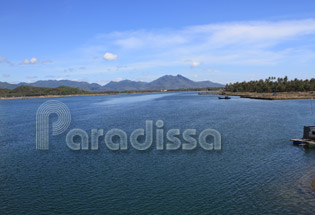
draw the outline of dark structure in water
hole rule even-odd
[[[303,138],[301,139],[291,139],[294,145],[303,146],[305,148],[311,148],[315,149],[315,126],[304,126]]]
[[[303,140],[304,139],[311,139],[315,140],[315,126],[304,126]]]
[[[218,99],[231,99],[231,97],[227,96],[222,97],[220,96],[219,95]]]

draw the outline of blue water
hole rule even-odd
[[[50,136],[50,147],[48,151],[40,151],[35,148],[36,129],[35,124],[36,112],[41,103],[51,99],[0,100],[0,214],[225,214],[315,214],[315,194],[311,188],[311,181],[315,174],[315,151],[307,151],[291,145],[289,138],[301,138],[303,126],[315,124],[315,117],[311,115],[310,100],[267,101],[244,99],[234,97],[230,100],[219,100],[214,95],[198,96],[196,92],[169,93],[133,95],[117,95],[53,98],[65,103],[70,109],[72,116],[71,124],[67,131],[73,128],[80,128],[88,132],[94,128],[108,130],[114,128],[124,129],[128,134],[135,129],[145,127],[145,120],[164,120],[164,131],[173,128],[185,129],[190,128],[197,129],[197,134],[205,128],[214,128],[222,134],[222,151],[206,151],[199,147],[192,151],[156,151],[154,142],[150,150],[137,151],[130,146],[127,151],[109,151],[101,138],[100,150],[96,151],[71,151],[65,143],[66,133],[56,136]],[[51,121],[55,120],[56,116],[52,116]]]

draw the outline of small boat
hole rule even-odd
[[[303,144],[304,142],[304,140],[302,139],[290,139],[290,141],[292,141],[294,145],[298,145],[296,146]]]
[[[227,96],[222,97],[220,96],[219,95],[218,99],[231,99],[231,97]]]

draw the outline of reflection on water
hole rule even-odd
[[[136,95],[124,95],[117,98],[113,98],[105,101],[96,103],[96,104],[101,105],[112,105],[128,103],[138,103],[152,100],[160,98],[171,95],[172,94],[156,94],[150,93],[152,94]]]

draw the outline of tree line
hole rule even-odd
[[[294,92],[311,91],[315,91],[315,78],[303,80],[296,79],[292,80],[288,80],[288,76],[286,76],[283,78],[270,77],[264,80],[253,81],[245,82],[239,82],[227,84],[225,88],[226,91],[235,92],[256,92],[260,93],[265,92],[289,92],[296,91]]]
[[[88,94],[89,92],[78,89],[65,86],[61,86],[57,88],[34,87],[32,87],[34,86],[21,86],[12,90],[8,89],[0,89],[0,97],[17,97],[34,96],[38,96],[57,95],[69,95],[84,94]]]

